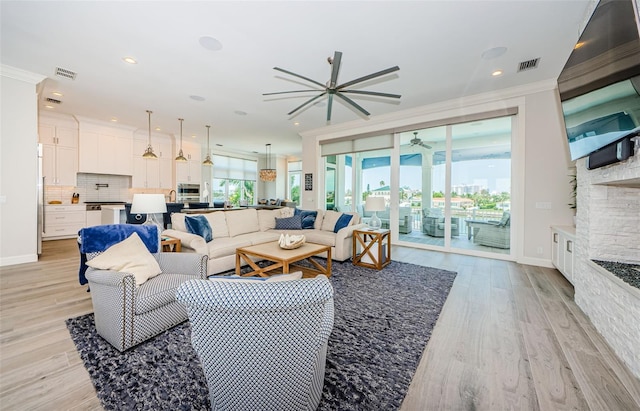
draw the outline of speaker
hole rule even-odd
[[[634,143],[631,139],[631,137],[627,137],[618,142],[610,144],[590,154],[587,160],[587,164],[586,165],[588,170],[592,170],[621,161],[628,159],[630,156],[634,155]]]

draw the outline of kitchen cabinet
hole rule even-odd
[[[187,183],[200,184],[202,172],[202,165],[201,150],[199,145],[191,142],[183,142],[183,146],[182,146],[184,155],[188,160],[185,162],[176,162],[176,183]]]
[[[80,118],[79,135],[79,172],[90,173],[120,175],[132,175],[133,171],[132,151],[133,147],[133,129],[128,127],[117,127],[92,120]]]
[[[49,240],[65,238],[72,238],[77,236],[79,230],[85,227],[86,223],[86,205],[45,205],[44,210],[43,239]]]
[[[552,242],[552,264],[564,275],[567,280],[573,284],[574,270],[574,266],[575,228],[571,226],[551,226]]]
[[[172,148],[172,142],[168,139],[162,139],[156,138],[151,142],[158,159],[144,159],[142,156],[148,144],[148,140],[134,139],[133,144],[133,156],[132,160],[133,164],[132,185],[133,188],[157,188],[170,189],[173,187],[172,170],[173,159]]]
[[[76,128],[51,124],[41,122],[39,125],[39,140],[42,145],[43,151],[42,155],[43,177],[45,177],[45,185],[56,185],[75,186],[77,177],[78,167],[78,132]]]

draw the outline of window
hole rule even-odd
[[[212,199],[219,201],[228,201],[232,206],[249,205],[255,204],[255,187],[257,175],[257,161],[255,160],[214,155],[213,160]]]
[[[300,196],[301,196],[302,167],[302,161],[292,161],[288,163],[288,198],[292,201],[299,205],[301,200]]]

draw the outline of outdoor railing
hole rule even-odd
[[[467,225],[464,221],[471,220],[480,221],[499,220],[502,218],[503,210],[474,209],[472,210],[452,210],[451,215],[460,219],[459,234],[467,234]],[[422,231],[422,209],[420,208],[412,207],[412,229],[415,230]]]

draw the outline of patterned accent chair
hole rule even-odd
[[[322,394],[328,339],[333,327],[334,315],[333,287],[325,276],[319,274],[316,278],[277,282],[234,280],[191,280],[182,284],[177,291],[177,300],[186,306],[192,329],[192,344],[201,361],[208,385],[212,410],[316,410]]]
[[[187,320],[187,314],[184,306],[176,301],[175,294],[180,284],[191,279],[207,279],[207,256],[193,253],[167,253],[157,252],[152,254],[160,266],[162,273],[137,286],[133,274],[108,270],[101,270],[88,267],[86,273],[93,304],[96,329],[99,335],[121,352],[149,339]],[[92,233],[100,234],[91,227],[80,230],[84,239],[89,240]],[[102,252],[87,252],[86,256],[87,262]],[[133,226],[129,229],[138,231],[149,226]],[[158,239],[157,228],[152,226],[153,231]],[[117,225],[123,227],[128,225]]]

